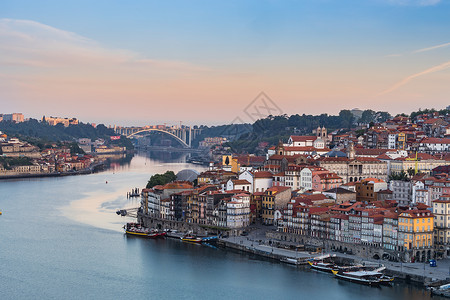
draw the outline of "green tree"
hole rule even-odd
[[[360,123],[365,123],[367,124],[373,121],[374,121],[375,113],[375,111],[369,109],[364,111],[363,112],[361,118],[359,120]]]
[[[157,185],[163,185],[176,180],[176,176],[174,172],[172,171],[167,171],[163,174],[156,174],[152,175],[146,186],[146,188],[152,188]]]
[[[353,123],[354,117],[354,116],[350,110],[342,110],[339,112],[339,116],[341,119],[341,127],[350,129]]]

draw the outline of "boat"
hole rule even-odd
[[[197,237],[191,234],[189,234],[184,236],[180,239],[185,242],[196,243],[202,243],[203,239],[199,237]]]
[[[332,270],[332,272],[337,278],[361,284],[372,286],[378,286],[382,283],[380,278],[384,275],[382,273],[375,271],[356,271],[346,272],[342,271]]]
[[[284,257],[280,259],[281,262],[294,265],[299,265],[301,264],[299,260],[297,259],[286,257]]]
[[[124,227],[125,229],[125,233],[128,235],[136,236],[155,239],[156,238],[163,238],[166,234],[166,232],[160,232],[154,229],[147,228],[138,223],[127,223]]]
[[[388,276],[383,274],[380,278],[380,284],[385,285],[391,286],[391,284],[394,280],[394,277]]]
[[[124,225],[125,229],[125,233],[128,235],[144,237],[147,237],[150,232],[150,229],[144,227],[139,224],[131,223],[127,223],[126,228]]]
[[[333,272],[331,271],[338,268],[334,263],[330,262],[326,262],[325,260],[332,257],[331,255],[327,254],[325,255],[319,256],[314,258],[310,260],[308,260],[308,264],[310,265],[312,269],[329,273]]]
[[[152,238],[154,239],[159,238],[163,238],[168,234],[165,232],[160,232],[156,230],[152,230],[147,236],[147,238]]]
[[[329,273],[331,273],[336,267],[334,263],[328,263],[321,261],[308,261],[308,263],[311,267],[313,269]]]

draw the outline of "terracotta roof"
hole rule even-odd
[[[375,149],[359,148],[355,148],[355,151],[356,155],[362,155],[360,156],[369,155],[380,155],[385,153],[389,151],[389,149]]]
[[[303,151],[308,152],[312,151],[327,152],[331,151],[331,149],[327,148],[316,148],[312,146],[288,146],[283,148],[284,151]]]
[[[237,180],[232,180],[233,184],[236,185],[240,185],[249,184],[251,183],[244,179],[239,180],[241,179],[235,179]]]
[[[386,181],[377,178],[373,178],[369,177],[369,178],[362,179],[361,182],[370,182],[379,183],[383,183]]]
[[[292,135],[291,137],[290,135],[290,140],[291,138],[293,142],[298,142],[315,141],[317,138],[317,136],[298,136]]]
[[[420,143],[422,143],[427,144],[425,143],[432,144],[450,144],[450,138],[438,138],[426,137],[421,140]]]
[[[254,173],[254,178],[273,178],[273,174],[271,172],[265,171],[259,171]]]

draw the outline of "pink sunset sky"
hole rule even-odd
[[[123,24],[100,14],[86,17],[84,26],[63,15],[55,3],[54,14],[62,14],[56,17],[16,6],[11,1],[0,5],[0,113],[22,112],[27,117],[39,118],[46,116],[76,117],[82,121],[115,125],[175,124],[181,121],[185,124],[225,124],[238,117],[245,122],[251,122],[242,111],[261,92],[265,92],[285,114],[336,114],[342,109],[358,108],[388,111],[393,114],[427,108],[441,109],[450,104],[450,23],[440,11],[450,9],[444,1],[378,1],[354,7],[354,1],[345,1],[339,5],[347,8],[339,19],[328,7],[317,4],[281,6],[265,0],[254,12],[250,4],[243,8],[237,3],[232,8],[217,4],[205,5],[203,18],[192,18],[191,23],[175,22],[177,12],[163,5],[156,10],[148,11],[149,17],[137,25],[134,18],[138,12],[117,7],[109,14],[124,14]],[[383,19],[377,16],[376,12],[385,14]],[[158,19],[158,13],[167,17]]]

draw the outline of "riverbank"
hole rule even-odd
[[[104,168],[105,164],[103,163],[99,163],[87,169],[79,170],[75,170],[64,172],[41,173],[28,173],[9,175],[0,175],[0,180],[13,179],[33,178],[48,177],[61,177],[65,176],[82,175],[90,174],[98,172],[105,169]]]
[[[408,283],[414,283],[427,287],[435,283],[439,283],[450,282],[450,260],[439,260],[436,267],[432,267],[426,263],[410,263],[392,262],[383,260],[367,259],[353,255],[330,251],[326,251],[327,254],[335,255],[341,261],[346,261],[352,263],[357,263],[367,265],[378,265],[383,264],[386,268],[386,274],[393,276]],[[301,261],[315,256],[308,252],[298,251],[276,247],[282,241],[268,238],[266,236],[266,230],[263,228],[254,228],[250,231],[248,236],[237,236],[220,239],[220,243],[225,247],[254,255],[279,261],[282,259],[291,258],[297,259]]]

